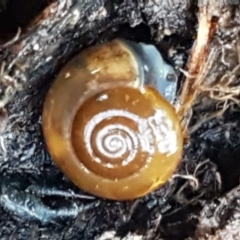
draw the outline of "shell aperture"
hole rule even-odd
[[[181,158],[183,141],[180,124],[173,108],[166,99],[164,99],[154,87],[141,84],[136,74],[138,66],[136,62],[128,49],[117,40],[101,46],[97,46],[82,52],[73,59],[62,69],[50,90],[46,98],[43,111],[43,131],[47,147],[51,156],[58,166],[73,183],[83,190],[103,198],[119,200],[128,200],[143,196],[164,184],[175,170]],[[122,69],[126,69],[122,75]]]
[[[173,67],[165,62],[160,53],[155,46],[148,44],[141,43],[137,43],[130,41],[122,40],[134,53],[138,60],[140,70],[139,70],[141,74],[138,75],[142,78],[145,85],[150,85],[154,87],[161,95],[171,103],[173,103],[175,99],[177,88],[177,75]]]

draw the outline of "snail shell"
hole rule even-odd
[[[179,122],[173,107],[166,99],[173,101],[175,88],[173,82],[168,83],[165,77],[167,73],[175,74],[172,68],[165,63],[154,46],[119,40],[115,40],[111,42],[89,48],[81,52],[68,62],[60,72],[48,93],[45,101],[42,118],[44,135],[47,147],[53,159],[65,175],[82,190],[104,198],[119,200],[128,200],[143,196],[165,183],[175,170],[180,160],[183,146],[183,139]],[[156,63],[150,60],[154,52]]]

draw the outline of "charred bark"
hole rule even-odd
[[[160,189],[149,195],[133,202],[114,202],[89,197],[67,181],[53,163],[46,150],[41,131],[41,114],[44,97],[54,77],[66,61],[80,49],[118,37],[123,37],[137,41],[152,42],[162,51],[168,61],[178,68],[185,68],[188,53],[192,46],[198,25],[197,19],[198,7],[195,2],[185,1],[95,1],[59,0],[51,3],[27,25],[21,28],[21,34],[17,35],[12,41],[3,43],[0,47],[0,60],[3,65],[0,82],[1,86],[0,106],[3,112],[4,120],[0,141],[2,150],[0,154],[1,190],[1,199],[2,203],[0,222],[0,236],[4,239],[72,239],[135,239],[183,239],[200,236],[204,239],[205,226],[202,219],[215,219],[224,214],[225,218],[219,218],[215,230],[226,225],[230,220],[236,218],[237,205],[234,201],[239,195],[238,190],[230,200],[226,198],[230,210],[225,212],[215,204],[226,196],[218,197],[238,185],[238,172],[237,154],[231,153],[237,150],[240,143],[238,112],[234,112],[232,108],[219,118],[214,118],[197,128],[190,137],[190,141],[185,150],[181,166],[173,179]],[[219,48],[221,55],[214,63],[222,67],[221,57],[224,53],[230,60],[238,58],[238,42],[233,46],[231,40],[237,38],[234,34],[239,28],[238,16],[240,11],[227,4],[214,6],[210,0],[207,14],[219,19],[216,31],[209,41],[211,49]],[[25,198],[32,202],[33,211],[29,214],[15,210],[15,216],[7,211],[6,200],[3,196],[12,196],[14,204],[20,198],[19,203]],[[191,120],[191,126],[196,122],[198,117],[210,110],[202,97],[193,106],[194,116]],[[36,218],[34,214],[39,212],[35,206],[40,200],[46,208],[40,209],[51,214],[50,222],[45,216]],[[48,212],[46,205],[55,210],[62,209],[62,216],[67,213],[78,218],[58,220],[54,211]],[[209,222],[206,233],[214,236],[213,228]],[[213,215],[207,216],[206,204],[211,208]],[[223,45],[216,45],[216,39],[223,40]],[[222,51],[229,43],[231,47],[228,52]],[[214,71],[207,80],[215,81],[212,76],[216,76]],[[47,195],[50,188],[57,196]],[[231,159],[232,165],[226,164],[225,159]],[[61,189],[62,194],[56,193],[56,186]],[[229,71],[236,66],[230,64]],[[0,9],[4,9],[6,5],[1,5]],[[75,215],[74,209],[80,213]],[[223,66],[220,71],[225,71]],[[15,195],[16,191],[21,194]]]

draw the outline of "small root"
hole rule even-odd
[[[188,129],[188,134],[190,135],[197,131],[203,124],[215,118],[218,118],[222,116],[226,110],[230,107],[231,103],[230,102],[229,104],[227,99],[224,103],[223,108],[220,110],[216,112],[209,114],[207,114],[200,120],[198,122]]]
[[[223,102],[227,101],[231,101],[237,104],[238,106],[240,103],[240,98],[239,100],[240,92],[240,87],[238,86],[233,86],[237,79],[237,77],[240,73],[240,64],[237,64],[232,71],[228,72],[221,77],[219,81],[216,82],[219,84],[214,84],[214,86],[210,86],[204,85],[199,86],[199,90],[202,92],[206,92],[208,93],[210,98],[219,101]]]
[[[183,73],[185,77],[186,77],[190,79],[195,79],[197,76],[197,74],[192,74],[185,70],[181,68],[178,70]]]
[[[3,153],[7,153],[7,150],[5,144],[4,139],[1,135],[0,138],[0,146],[2,150]]]
[[[177,178],[180,178],[188,180],[180,187],[180,188],[175,195],[175,199],[176,198],[178,202],[185,204],[189,204],[194,202],[204,195],[205,193],[204,189],[195,197],[190,200],[188,200],[184,197],[183,192],[188,186],[191,186],[195,192],[196,191],[199,190],[201,185],[199,181],[198,176],[199,176],[205,172],[206,168],[203,168],[203,166],[208,166],[206,165],[210,163],[209,159],[206,159],[206,160],[198,164],[195,169],[193,173],[194,174],[190,174],[186,168],[186,173],[188,174],[174,174],[171,179],[171,181],[172,181]],[[217,173],[215,174],[216,178],[216,182],[217,181],[219,186],[221,186],[221,178],[219,174]]]
[[[3,88],[4,92],[2,99],[0,101],[0,109],[4,109],[7,104],[9,103],[16,92],[22,89],[22,85],[15,79],[9,75],[9,65],[7,68],[6,63],[6,62],[3,61],[1,64],[0,71],[0,83],[2,84],[1,87]]]
[[[2,45],[0,45],[0,49],[3,49],[15,43],[15,42],[19,40],[21,33],[21,29],[19,26],[16,34],[10,41],[9,41]]]
[[[198,164],[194,171],[193,175],[196,176],[200,175],[202,172],[199,171],[200,168],[208,163],[209,163],[209,159],[206,159],[206,160]]]
[[[187,175],[175,174],[171,177],[174,179],[176,178],[180,178],[184,179],[189,180],[190,184],[193,188],[195,190],[197,190],[199,187],[199,182],[197,178],[192,175]]]

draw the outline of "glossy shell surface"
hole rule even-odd
[[[167,100],[167,95],[163,97],[157,86],[160,86],[161,74],[158,82],[146,84],[145,78],[147,71],[143,68],[149,63],[139,64],[140,58],[144,54],[136,55],[136,49],[133,54],[132,45],[128,41],[114,40],[114,41],[84,50],[67,63],[61,71],[49,91],[45,101],[42,118],[45,141],[50,154],[57,165],[70,180],[80,188],[85,191],[104,198],[119,200],[128,200],[140,197],[156,189],[166,182],[175,170],[181,158],[183,143],[181,128],[175,110]],[[163,63],[162,58],[159,64],[159,69]]]

